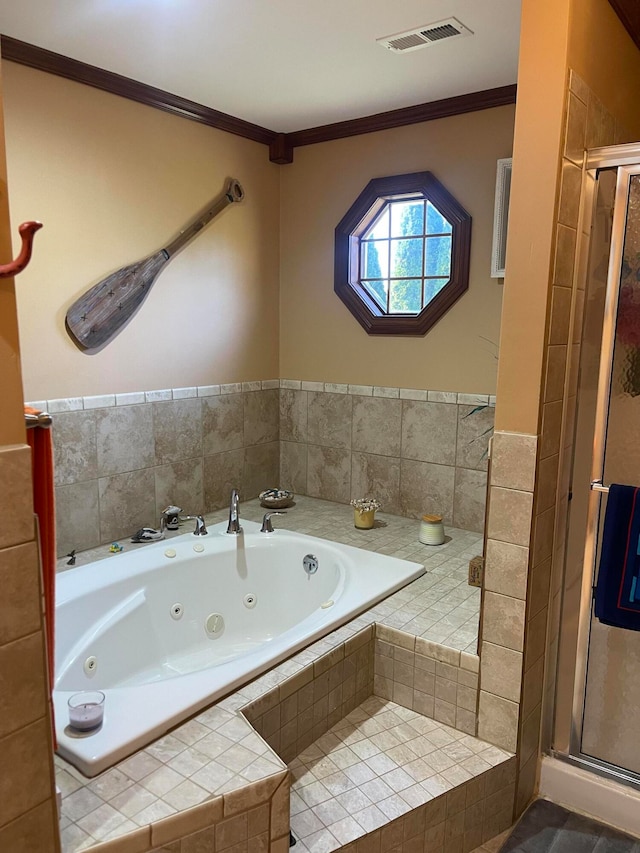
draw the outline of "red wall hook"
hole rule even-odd
[[[31,221],[20,224],[19,231],[22,241],[21,251],[16,259],[5,265],[0,265],[0,278],[9,277],[17,274],[24,270],[31,259],[33,240],[35,232],[42,228],[42,223],[35,221]]]

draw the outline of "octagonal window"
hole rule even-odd
[[[429,171],[371,180],[336,228],[334,289],[356,318],[370,334],[424,334],[468,287],[468,279],[471,218]]]

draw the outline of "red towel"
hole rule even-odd
[[[45,625],[50,689],[53,689],[54,673],[54,629],[56,560],[53,450],[51,428],[36,427],[27,430],[27,439],[32,451],[32,467],[34,510],[38,518],[39,538],[45,606]],[[40,414],[37,409],[25,406],[25,414]]]

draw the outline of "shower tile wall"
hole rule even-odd
[[[533,557],[531,562],[525,633],[524,696],[528,700],[521,717],[518,802],[524,805],[534,787],[540,729],[542,720],[542,750],[550,747],[552,710],[556,683],[556,662],[559,634],[571,460],[573,456],[574,427],[584,301],[584,279],[580,267],[587,261],[577,254],[583,150],[632,140],[632,136],[612,116],[580,77],[571,70],[567,95],[567,110],[562,165],[550,326],[548,337],[540,456],[537,473],[538,493],[534,516]],[[553,379],[559,368],[553,362],[557,358],[562,362],[564,381],[560,387]],[[540,676],[544,665],[544,685]]]
[[[584,295],[576,267],[585,260],[576,256],[584,149],[624,141],[627,136],[584,83],[572,70],[567,95],[565,134],[560,176],[555,252],[549,290],[549,318],[541,399],[541,428],[539,436],[497,433],[493,447],[480,665],[479,736],[508,749],[517,749],[516,815],[520,813],[535,793],[540,752],[549,749],[560,616],[566,525]]]
[[[54,437],[58,555],[129,537],[138,527],[157,526],[162,508],[174,503],[190,515],[225,507],[232,487],[239,488],[243,501],[257,496],[261,490],[278,485],[298,493],[348,504],[351,498],[376,494],[386,512],[416,518],[427,512],[442,514],[447,524],[478,532],[483,530],[487,469],[487,448],[494,421],[494,400],[485,395],[272,380],[259,382],[33,402],[54,414]]]

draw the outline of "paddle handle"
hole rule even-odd
[[[66,330],[75,344],[84,352],[97,352],[123,329],[144,301],[157,277],[173,255],[194,237],[219,213],[230,204],[244,199],[244,191],[237,180],[231,178],[223,195],[219,197],[189,223],[171,243],[151,256],[114,272],[93,286],[74,302],[67,312],[65,320]]]
[[[162,250],[168,259],[174,255],[193,238],[216,216],[230,204],[241,201],[244,197],[244,192],[239,182],[235,179],[230,179],[227,187],[222,197],[217,199],[196,217],[181,231],[177,237]]]

